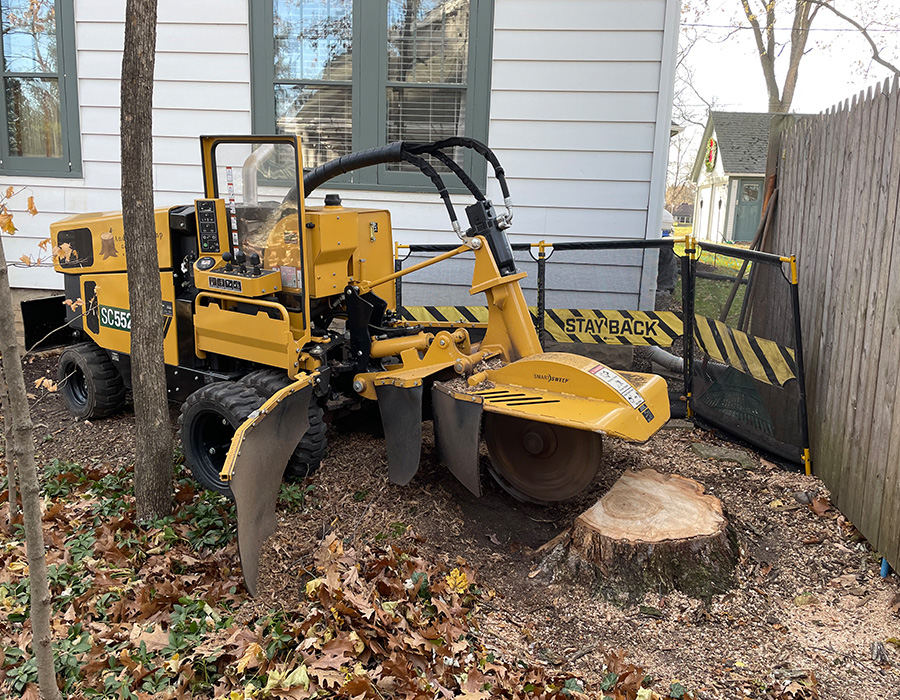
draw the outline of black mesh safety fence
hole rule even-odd
[[[564,343],[581,344],[580,353],[594,345],[635,347],[635,370],[662,372],[669,383],[674,415],[679,400],[687,404],[687,414],[778,457],[810,468],[805,389],[799,319],[799,296],[796,259],[685,238],[666,238],[650,240],[633,239],[512,245],[518,260],[527,264],[537,281],[525,285],[535,327],[545,349]],[[654,256],[658,291],[653,309],[638,309],[638,298],[615,294],[615,285],[595,291],[614,308],[593,308],[578,302],[591,296],[572,296],[571,270],[580,265],[579,276],[598,273],[607,283],[609,275],[625,276],[648,268],[646,255]],[[484,306],[404,305],[403,285],[398,283],[396,304],[405,322],[433,326],[466,325],[475,331],[486,326],[487,310]],[[443,253],[455,247],[447,245],[399,245],[395,268],[399,272],[410,253]],[[649,350],[651,346],[667,350],[668,355]]]
[[[690,363],[689,406],[694,416],[778,457],[809,467],[809,450],[805,387],[799,319],[799,296],[795,259],[702,242],[698,246],[696,259],[690,262],[694,319],[694,333]]]

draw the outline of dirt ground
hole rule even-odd
[[[856,530],[834,508],[818,514],[807,503],[829,494],[818,479],[782,469],[754,454],[744,466],[700,458],[692,442],[739,448],[702,431],[685,427],[664,430],[644,446],[606,440],[603,464],[592,487],[575,500],[547,508],[514,501],[485,474],[483,498],[474,498],[438,463],[430,423],[424,425],[422,462],[419,473],[407,488],[388,484],[384,445],[369,416],[363,415],[330,428],[328,457],[309,483],[306,509],[280,513],[281,528],[265,547],[258,606],[294,606],[313,568],[313,554],[320,539],[333,531],[350,540],[370,541],[415,536],[421,551],[452,562],[461,558],[479,571],[479,579],[497,594],[477,612],[483,645],[528,664],[541,665],[582,675],[591,687],[600,681],[602,654],[609,649],[624,649],[629,659],[666,683],[676,680],[712,699],[762,697],[768,684],[814,673],[821,699],[847,700],[900,697],[900,651],[889,639],[900,645],[899,577],[880,578],[880,561]],[[543,556],[534,551],[570,526],[575,517],[594,503],[626,469],[651,468],[696,479],[721,500],[741,546],[736,588],[705,603],[679,594],[646,597],[642,604],[620,608],[596,598],[586,584],[555,581],[539,567]],[[39,396],[33,411],[39,460],[103,461],[126,466],[133,462],[133,417],[130,413],[93,423],[72,419],[56,394]],[[28,380],[55,375],[55,357],[40,357],[27,366]]]

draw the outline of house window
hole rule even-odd
[[[492,23],[492,0],[265,0],[251,3],[252,32],[254,132],[295,133],[302,138],[304,167],[314,167],[342,155],[399,140],[426,142],[459,135],[487,139]],[[350,187],[401,189],[428,189],[431,185],[409,164],[390,164],[344,175],[339,181]],[[483,185],[485,178],[483,160],[460,148],[451,155]],[[451,186],[461,187],[443,164],[433,161]]]
[[[0,63],[3,84],[0,90],[0,114],[4,115],[0,146],[0,173],[15,175],[57,176],[81,176],[81,170],[76,88],[74,38],[73,2],[64,0],[0,0]]]

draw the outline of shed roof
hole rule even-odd
[[[772,114],[768,113],[734,112],[711,111],[710,116],[717,138],[719,153],[724,171],[730,174],[758,174],[765,173],[769,130]]]
[[[797,114],[789,115],[774,113],[710,111],[701,146],[694,164],[692,179],[696,182],[699,177],[706,150],[706,142],[715,132],[719,156],[725,175],[760,175],[765,174],[769,129],[772,118],[776,116],[793,119],[807,115]]]

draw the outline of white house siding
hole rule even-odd
[[[520,242],[659,237],[670,114],[674,56],[679,6],[675,0],[495,0],[489,142],[505,167],[516,208],[511,237]],[[656,253],[555,253],[548,266],[548,307],[603,308],[652,308],[655,286]],[[456,260],[439,269],[415,274],[404,287],[404,299],[410,303],[473,303],[467,293],[471,265]],[[395,230],[402,241],[453,242],[443,213],[436,204],[431,215],[421,222],[394,215]],[[534,303],[534,265],[522,265],[530,275],[524,284],[527,298]],[[495,181],[489,181],[489,195],[498,203],[501,199]],[[433,275],[440,275],[441,288],[432,286]]]
[[[512,239],[524,242],[658,237],[663,198],[679,0],[495,0],[489,142],[505,167],[516,208]],[[184,203],[201,193],[199,133],[249,133],[251,128],[248,0],[160,0],[154,111],[154,156],[157,205]],[[52,221],[70,213],[119,208],[119,77],[125,4],[94,0],[75,0],[79,92],[84,179],[27,178],[42,214],[32,219],[19,215],[20,236],[6,244],[9,257],[32,251]],[[655,291],[656,254],[625,253],[555,254],[548,268],[548,305],[587,308],[651,308]],[[440,200],[433,194],[347,190],[342,193],[346,206],[383,206],[391,210],[395,236],[402,243],[451,243],[455,241]],[[403,289],[406,303],[468,303],[469,264],[459,258],[412,277]],[[12,280],[16,286],[60,288],[53,270],[13,269]],[[502,201],[496,181],[490,177],[488,191],[496,203]],[[23,179],[0,178],[0,185],[24,183]],[[459,211],[471,201],[459,196]],[[533,273],[525,289],[533,289]]]

